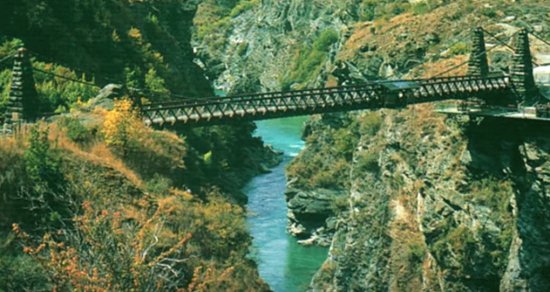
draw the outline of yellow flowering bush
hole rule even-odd
[[[132,101],[127,98],[115,101],[114,109],[110,111],[106,114],[102,129],[102,133],[107,144],[120,151],[120,153],[125,153],[131,145],[131,143],[137,141],[144,131],[144,127],[142,122],[139,118],[138,114],[133,107]]]
[[[184,168],[183,158],[186,156],[186,148],[184,139],[173,133],[156,131],[145,126],[138,113],[133,106],[132,101],[127,98],[115,101],[113,110],[106,112],[101,132],[107,145],[114,150],[115,153],[124,158],[125,162],[143,176],[151,177],[160,170],[180,170]]]

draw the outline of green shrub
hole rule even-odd
[[[70,117],[66,117],[61,119],[58,123],[66,132],[68,138],[73,141],[81,144],[90,141],[93,136],[91,131],[81,124],[80,119]]]
[[[33,259],[29,255],[21,254],[15,251],[20,250],[20,247],[13,238],[13,234],[7,235],[1,234],[2,241],[0,241],[0,291],[39,291],[52,290],[50,289],[47,277],[47,272]]]
[[[75,103],[82,101],[86,101],[98,94],[99,88],[44,74],[35,72],[34,76],[40,104],[38,106],[40,112],[67,112]],[[33,62],[33,67],[62,76],[86,82],[94,82],[86,79],[86,75],[79,75],[72,70],[61,66],[39,62]]]
[[[248,49],[249,45],[247,42],[240,43],[237,49],[237,55],[242,56],[244,56],[246,53]]]
[[[154,194],[163,195],[168,194],[171,187],[172,187],[173,183],[171,180],[165,177],[155,174],[152,179],[147,182],[146,187],[147,191]]]
[[[325,63],[330,48],[339,38],[338,33],[332,29],[326,29],[316,38],[311,47],[305,46],[300,49],[296,55],[292,63],[294,64],[293,69],[290,73],[283,77],[281,84],[282,88],[289,89],[291,85],[295,83],[301,85],[298,87],[304,87],[306,83],[313,81],[318,76],[321,69],[321,65]]]
[[[449,50],[450,55],[454,56],[455,55],[460,55],[467,54],[469,51],[469,46],[467,43],[463,42],[458,42],[450,47]]]
[[[411,8],[411,4],[406,1],[375,0],[363,0],[359,5],[359,17],[361,21],[372,21],[376,19],[387,19],[405,12]]]
[[[349,200],[348,196],[338,196],[332,201],[331,206],[335,214],[339,214],[343,211],[344,211],[348,210],[349,206]]]
[[[313,45],[313,48],[318,51],[322,51],[326,52],[329,50],[330,46],[337,42],[339,38],[338,32],[337,32],[333,29],[325,29],[319,36],[315,41]]]
[[[53,191],[58,192],[62,190],[62,186],[60,184],[63,180],[63,176],[60,170],[60,160],[58,155],[50,148],[50,144],[48,138],[49,129],[40,129],[37,125],[31,129],[29,141],[30,143],[29,148],[25,150],[24,158],[26,169],[26,173],[30,180],[36,182],[33,187],[38,191]]]
[[[11,75],[11,71],[9,70],[2,70],[4,71],[0,71],[0,113],[2,114],[6,111],[7,107],[7,103],[9,96],[10,89]]]
[[[481,9],[480,13],[490,18],[494,18],[496,17],[498,13],[497,12],[494,8],[487,7],[483,7],[485,8]]]
[[[320,171],[314,174],[311,178],[310,185],[313,187],[327,188],[331,188],[335,187],[336,183],[336,179],[332,174],[330,171]]]
[[[26,216],[22,220],[33,228],[46,228],[52,226],[58,226],[71,217],[71,208],[72,201],[66,191],[66,183],[65,178],[61,170],[61,160],[59,155],[55,150],[51,149],[48,137],[48,129],[40,129],[38,125],[30,130],[29,146],[25,151],[23,157],[25,168],[26,178],[29,182],[29,186],[23,186],[17,195],[19,200],[26,202],[26,209],[22,212],[28,212]]]
[[[373,136],[378,133],[382,125],[382,118],[378,112],[367,112],[358,118],[359,128],[360,133],[365,135],[372,136]]]
[[[150,68],[145,75],[145,77],[144,81],[146,89],[147,89],[157,94],[163,94],[167,96],[169,95],[169,91],[166,87],[165,82],[165,80],[159,76],[157,72],[154,68]]]
[[[425,14],[431,10],[429,3],[425,2],[421,1],[423,2],[418,2],[413,5],[412,8],[412,12],[417,15]]]
[[[378,163],[378,156],[379,156],[377,152],[370,150],[372,151],[365,151],[360,153],[357,158],[357,168],[360,170],[374,173],[378,173],[380,169],[380,167]]]
[[[479,205],[487,207],[492,210],[490,217],[493,222],[498,226],[503,226],[497,238],[490,238],[497,247],[497,251],[507,251],[512,241],[513,233],[513,218],[510,209],[510,197],[514,192],[511,183],[494,177],[488,177],[471,182],[471,192],[465,197]],[[492,261],[503,270],[506,262],[507,253],[496,253],[494,252],[490,255],[493,257]]]
[[[0,59],[12,54],[16,52],[18,48],[22,47],[23,46],[23,42],[19,39],[7,39],[4,37],[0,36]],[[10,64],[9,62],[6,64]]]
[[[379,4],[377,0],[363,0],[359,7],[359,16],[361,21],[373,21],[376,16],[376,9]]]
[[[461,265],[458,268],[458,272],[463,273],[463,267],[467,266],[475,260],[472,257],[475,252],[477,244],[473,235],[466,226],[460,225],[447,233],[433,244],[433,250],[435,258],[439,261],[443,262],[450,256],[455,256]]]
[[[410,262],[413,263],[418,263],[422,262],[425,256],[426,251],[423,245],[418,243],[413,243],[409,245],[408,256]]]

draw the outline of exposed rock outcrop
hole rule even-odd
[[[327,246],[330,244],[331,236],[335,229],[335,217],[334,202],[339,198],[347,195],[339,191],[327,189],[318,189],[311,191],[290,188],[285,192],[288,208],[288,229],[289,233],[299,238],[301,243],[306,244],[315,244]]]

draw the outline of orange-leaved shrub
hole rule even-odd
[[[176,194],[156,199],[145,197],[136,201],[130,205],[104,209],[86,200],[82,205],[82,214],[74,216],[75,229],[62,229],[57,232],[47,233],[41,238],[37,239],[24,232],[16,223],[11,227],[23,244],[23,252],[33,257],[48,273],[52,286],[56,290],[105,291],[122,291],[135,290],[139,291],[166,290],[196,291],[259,288],[265,288],[262,283],[253,277],[255,273],[250,264],[245,258],[246,250],[242,250],[237,246],[248,239],[242,215],[242,208],[230,204],[222,197],[214,195],[208,203],[191,200],[188,194],[181,195]],[[240,275],[240,281],[235,281],[235,272]]]

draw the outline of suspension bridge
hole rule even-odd
[[[448,113],[480,115],[508,118],[523,118],[550,121],[550,106],[537,89],[533,74],[533,59],[530,51],[529,32],[523,28],[514,35],[513,56],[508,74],[490,74],[483,28],[473,30],[472,49],[469,60],[444,72],[449,72],[461,66],[468,65],[468,72],[465,76],[437,77],[418,79],[373,81],[362,84],[313,89],[235,95],[231,96],[193,99],[181,99],[142,105],[140,110],[145,124],[159,126],[179,124],[193,126],[206,126],[233,122],[258,120],[294,116],[367,109],[398,108],[414,104],[450,100],[469,101],[474,100],[483,105],[482,107],[468,107],[460,106],[442,111]],[[33,110],[33,99],[36,95],[33,78],[33,69],[25,50],[21,48],[14,57],[13,74],[8,109],[4,119],[5,127],[41,116]]]

